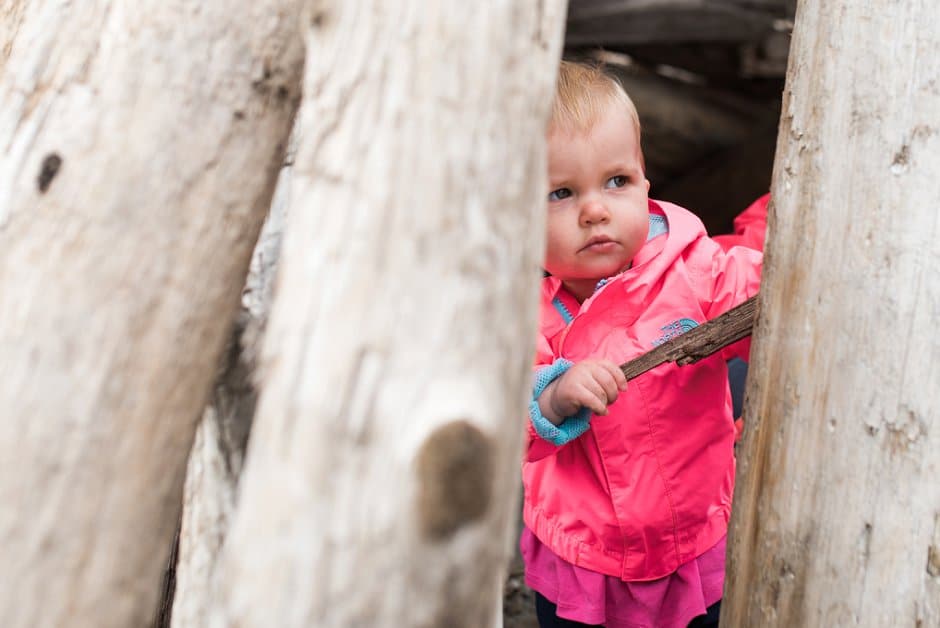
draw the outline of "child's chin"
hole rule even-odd
[[[618,260],[618,261],[603,265],[603,266],[597,269],[597,272],[593,273],[599,281],[619,274],[630,267],[630,260]]]

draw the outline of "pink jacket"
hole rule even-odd
[[[724,250],[728,250],[734,246],[745,246],[759,251],[763,250],[766,232],[767,212],[770,199],[769,193],[758,198],[733,220],[734,234],[714,235],[714,240],[720,244]]]
[[[527,454],[523,464],[525,524],[555,553],[570,563],[632,582],[662,578],[712,547],[726,533],[734,482],[733,427],[725,361],[731,354],[747,357],[747,346],[740,344],[685,368],[666,363],[632,380],[605,416],[593,416],[588,432],[560,448],[539,437],[529,423]],[[588,358],[606,358],[620,364],[717,315],[757,293],[761,254],[739,246],[726,253],[707,236],[700,220],[679,206],[650,200],[651,237],[627,271],[611,279],[580,306],[553,276],[543,281],[541,323],[537,364],[549,364],[560,356],[575,362]],[[654,225],[668,225],[668,233],[655,236]],[[574,318],[566,324],[564,310]]]

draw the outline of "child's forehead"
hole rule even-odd
[[[639,131],[639,123],[634,112],[624,104],[608,98],[606,101],[575,110],[555,112],[549,124],[547,131],[547,136],[586,136],[592,134],[598,125],[602,125],[624,121],[633,126],[635,131]]]
[[[547,138],[549,143],[559,149],[569,142],[588,141],[599,146],[614,143],[626,147],[625,144],[632,144],[638,142],[639,138],[634,124],[627,114],[616,110],[611,110],[590,120],[585,120],[577,124],[553,124],[548,128]]]
[[[563,176],[570,171],[587,172],[597,170],[644,168],[639,138],[631,121],[626,116],[617,114],[600,118],[588,127],[556,127],[550,130],[547,139],[548,164],[551,177]]]

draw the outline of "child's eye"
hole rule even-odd
[[[612,188],[619,188],[623,187],[627,185],[629,181],[629,177],[622,175],[619,175],[609,178],[605,187],[609,189]]]
[[[560,188],[550,192],[548,196],[549,201],[558,201],[563,200],[569,198],[572,194],[571,190],[567,188]]]

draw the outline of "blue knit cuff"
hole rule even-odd
[[[549,384],[567,371],[574,363],[564,358],[557,358],[551,365],[543,366],[536,371],[534,381],[532,398],[537,399]]]
[[[559,357],[552,365],[541,368],[536,372],[533,390],[533,398],[529,405],[529,416],[537,435],[559,447],[579,437],[589,428],[591,413],[587,407],[583,407],[574,415],[565,418],[561,424],[556,426],[548,419],[542,415],[538,402],[538,398],[547,386],[570,368],[573,362]]]

